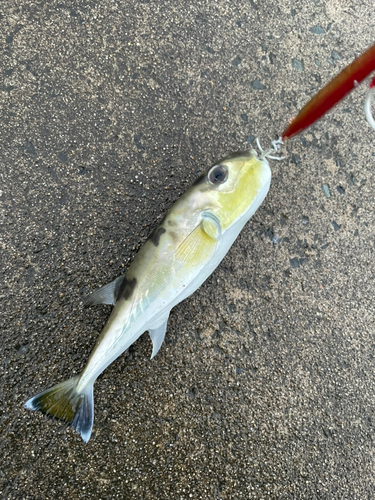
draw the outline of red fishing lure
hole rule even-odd
[[[284,131],[282,135],[282,139],[290,138],[299,133],[308,127],[321,117],[343,98],[347,94],[355,88],[365,78],[375,69],[375,44],[357,58],[323,88],[307,103]],[[370,87],[375,87],[375,77],[371,82]]]

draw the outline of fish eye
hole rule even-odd
[[[224,183],[228,178],[228,170],[226,166],[224,165],[220,165],[220,164],[215,166],[209,171],[208,175],[208,179],[212,184],[216,185]]]

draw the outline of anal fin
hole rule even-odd
[[[161,325],[151,328],[148,329],[149,334],[153,344],[153,348],[152,352],[151,359],[156,355],[160,348],[164,340],[167,327],[168,317],[169,319],[169,312],[168,315],[162,319]]]

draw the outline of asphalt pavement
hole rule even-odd
[[[310,97],[374,41],[375,9],[372,0],[244,1],[119,0],[81,1],[3,0],[0,15],[0,499],[130,499],[141,500],[340,499],[375,499],[375,419],[374,238],[375,134],[364,118],[363,104],[368,89],[363,84],[321,121],[285,145],[286,160],[271,163],[273,177],[269,194],[216,271],[196,293],[172,310],[164,346],[151,361],[151,342],[146,333],[103,373],[95,385],[95,418],[92,438],[86,445],[72,429],[22,407],[27,399],[40,391],[81,371],[110,312],[110,306],[82,307],[82,298],[123,273],[164,213],[204,169],[229,153],[254,147],[256,137],[267,148]]]

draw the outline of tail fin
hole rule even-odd
[[[90,438],[93,425],[94,410],[93,395],[93,384],[86,386],[82,392],[77,392],[77,386],[79,379],[78,375],[49,389],[35,396],[26,402],[25,407],[31,410],[38,410],[47,415],[66,422],[81,435],[82,439],[87,443]]]

